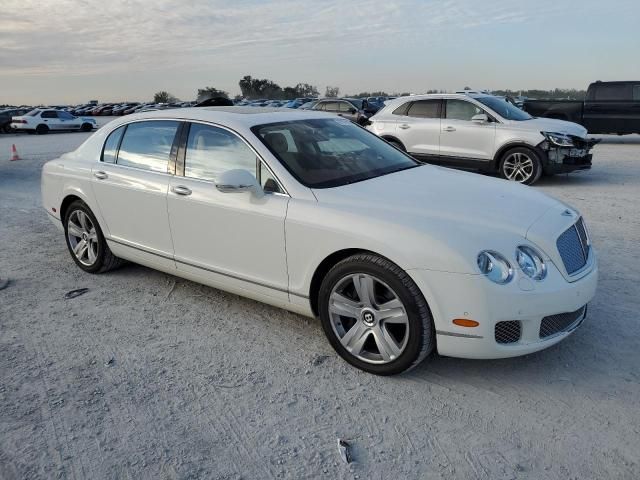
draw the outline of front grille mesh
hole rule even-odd
[[[557,240],[556,245],[565,267],[566,271],[570,275],[581,269],[587,263],[589,252],[589,242],[582,218],[580,218],[575,224],[560,235]]]
[[[495,324],[495,342],[502,344],[514,343],[519,341],[521,336],[521,321],[502,321]]]
[[[583,316],[586,306],[584,306],[574,312],[561,313],[549,316],[543,318],[540,325],[539,338],[545,338],[567,330],[579,319]]]

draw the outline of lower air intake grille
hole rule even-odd
[[[583,316],[586,306],[584,306],[574,312],[563,313],[544,317],[542,320],[539,333],[540,338],[546,338],[555,334],[566,331]]]
[[[500,321],[495,326],[495,339],[497,343],[503,344],[514,343],[519,341],[521,336],[521,321]]]

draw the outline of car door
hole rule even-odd
[[[407,151],[417,158],[424,160],[437,160],[440,150],[440,132],[441,121],[440,114],[442,99],[428,99],[410,102],[401,106],[394,110],[393,115],[398,117],[396,124],[396,135],[405,147]]]
[[[487,114],[482,108],[467,100],[459,99],[446,99],[444,103],[444,110],[441,123],[440,148],[440,160],[444,163],[450,163],[462,166],[468,164],[474,167],[486,164],[493,159],[495,151],[495,122],[475,122],[471,120],[476,114]]]
[[[284,225],[289,198],[248,143],[234,132],[218,126],[193,122],[183,136],[185,148],[181,148],[178,175],[171,179],[168,197],[168,210],[174,245],[176,268],[211,285],[240,290],[287,301],[288,281],[285,248]],[[216,189],[216,178],[223,172],[234,169],[245,169],[258,178],[266,191],[262,197],[250,192],[230,193]]]
[[[177,150],[175,138],[181,122],[165,120],[149,120],[129,124],[118,128],[107,137],[100,161],[96,162],[92,170],[92,185],[101,215],[107,226],[110,240],[134,250],[146,258],[174,267],[173,256],[173,245],[170,232],[167,208],[167,192]]]
[[[634,87],[632,83],[621,83],[596,83],[584,104],[583,123],[590,133],[633,133],[640,132],[640,85]],[[634,92],[636,97],[634,102]]]
[[[47,126],[51,130],[60,130],[60,123],[58,119],[58,112],[54,110],[46,110],[41,112],[40,117],[41,118],[40,122]]]
[[[76,117],[67,112],[60,111],[58,112],[59,126],[60,130],[76,130],[80,129],[81,125],[80,119]]]

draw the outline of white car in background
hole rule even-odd
[[[561,202],[516,183],[424,165],[352,122],[323,112],[245,107],[203,107],[136,114],[108,123],[75,150],[45,164],[42,173],[42,202],[52,222],[63,232],[72,259],[84,272],[101,273],[117,267],[124,259],[309,316],[319,316],[330,343],[345,360],[366,371],[385,375],[399,373],[415,366],[436,348],[441,355],[470,358],[498,358],[529,354],[560,342],[582,323],[597,283],[596,256],[580,214]]]
[[[543,173],[548,175],[590,169],[592,160],[591,149],[599,140],[588,139],[586,128],[574,123],[552,119],[532,117],[503,98],[476,92],[463,94],[438,94],[403,97],[385,103],[385,107],[369,119],[368,129],[421,161],[460,168],[499,172],[503,178],[529,185],[537,181]]]
[[[19,131],[26,131],[31,133],[44,134],[54,131],[81,131],[88,132],[97,127],[96,119],[84,117],[77,117],[63,110],[47,109],[35,109],[22,116],[13,117],[11,127]]]

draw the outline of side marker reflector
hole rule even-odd
[[[456,325],[463,327],[475,327],[479,326],[479,322],[475,321],[476,320],[464,319],[454,319],[453,322]]]

